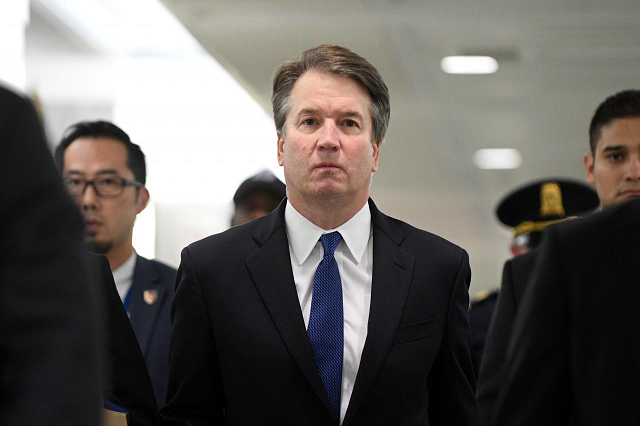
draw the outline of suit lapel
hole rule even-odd
[[[289,247],[284,224],[285,199],[276,210],[260,224],[254,235],[254,239],[260,248],[256,253],[247,260],[246,264],[254,284],[262,299],[286,347],[317,395],[330,413],[331,408],[313,357],[313,351],[306,330],[295,286],[290,260]]]
[[[131,295],[130,320],[141,348],[146,358],[148,347],[152,332],[158,318],[166,291],[166,289],[160,286],[160,278],[155,270],[152,262],[140,256],[137,256],[131,291]]]
[[[364,400],[376,376],[386,359],[394,339],[404,308],[413,273],[414,257],[399,247],[405,237],[401,230],[377,209],[373,201],[369,199],[373,228],[373,259],[374,257],[370,309],[367,336],[353,391],[343,425],[348,425],[353,419],[359,407]]]

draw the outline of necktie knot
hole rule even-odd
[[[333,255],[335,250],[342,239],[341,234],[336,231],[328,234],[323,234],[320,238],[322,244],[324,249],[324,257]]]

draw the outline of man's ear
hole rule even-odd
[[[380,148],[382,141],[381,139],[377,139],[372,145],[373,149],[373,163],[372,172],[376,172],[378,168],[378,164]]]
[[[595,184],[594,173],[593,175],[594,163],[595,159],[592,153],[585,153],[583,158],[583,162],[585,167],[586,178],[589,183],[591,184]]]
[[[277,153],[278,163],[281,167],[282,166],[284,165],[284,145],[285,141],[282,136],[280,132],[277,132]]]
[[[138,189],[138,191],[137,202],[136,200],[137,208],[137,212],[138,214],[142,212],[146,207],[148,204],[150,197],[150,196],[149,192],[145,186],[144,186]]]

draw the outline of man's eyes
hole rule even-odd
[[[99,185],[111,186],[112,185],[117,185],[120,183],[120,179],[115,177],[106,177],[102,178],[96,180]]]
[[[341,122],[341,125],[345,127],[352,128],[356,128],[360,127],[359,123],[355,120],[350,119],[346,119]],[[300,121],[303,126],[314,126],[318,125],[319,121],[313,118],[306,118]]]
[[[83,185],[85,181],[84,179],[76,178],[67,178],[66,181],[68,185]]]
[[[612,161],[619,161],[623,159],[624,157],[625,156],[621,153],[617,152],[613,152],[606,155],[606,158]]]

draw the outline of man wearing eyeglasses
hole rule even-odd
[[[145,208],[149,200],[149,192],[145,186],[146,176],[145,157],[139,146],[133,143],[124,131],[109,121],[79,122],[68,129],[56,150],[55,157],[67,190],[79,207],[83,216],[85,229],[85,243],[90,251],[103,254],[108,258],[119,294],[128,313],[146,361],[158,405],[162,406],[165,401],[169,358],[168,349],[171,330],[170,314],[176,270],[159,262],[146,259],[136,254],[132,242],[132,233],[137,214]]]

